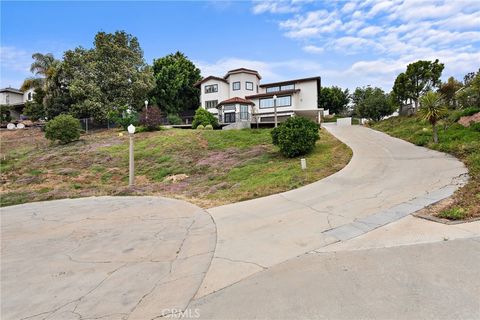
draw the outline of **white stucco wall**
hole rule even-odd
[[[318,109],[318,94],[317,81],[315,80],[309,81],[299,82],[295,84],[295,89],[300,89],[300,91],[297,95],[297,99],[295,99],[295,104],[294,109]]]
[[[257,76],[249,73],[237,73],[235,74],[231,74],[227,79],[229,83],[229,98],[238,97],[244,98],[245,96],[257,94],[257,86],[259,85],[259,81]],[[253,82],[253,90],[246,90],[246,82]],[[240,90],[233,90],[233,82],[240,82]]]
[[[229,85],[225,82],[213,79],[211,79],[201,84],[201,105],[204,109],[205,107],[205,101],[216,100],[220,102],[229,98]],[[205,93],[205,86],[212,85],[217,83],[218,87],[218,91],[217,92],[209,93]]]
[[[10,92],[1,92],[0,95],[0,104],[20,104],[24,102],[23,99],[23,94],[16,93]],[[7,100],[7,95],[8,97],[8,103]]]
[[[23,101],[25,102],[30,101],[33,100],[34,89],[32,88],[24,92],[23,97]],[[29,100],[28,97],[29,93],[31,93],[31,99]]]

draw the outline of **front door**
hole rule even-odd
[[[235,121],[235,113],[233,112],[229,112],[231,113],[225,113],[224,116],[224,122],[227,123],[234,123]]]

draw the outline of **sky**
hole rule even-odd
[[[377,86],[390,91],[396,76],[413,61],[439,59],[445,66],[442,79],[453,76],[461,80],[466,73],[480,69],[480,0],[454,0],[438,1],[408,0],[322,1],[300,0],[278,1],[180,1],[173,2],[153,1],[140,2],[116,1],[99,2],[93,1],[76,2],[48,1],[2,1],[0,3],[1,17],[0,28],[0,87],[20,87],[24,79],[32,75],[29,71],[32,52],[52,53],[59,59],[66,50],[80,46],[90,48],[97,31],[111,32],[122,30],[138,37],[147,63],[152,64],[152,60],[180,50],[200,68],[203,76],[214,75],[223,76],[228,70],[243,67],[259,70],[263,83],[306,77],[321,76],[323,86],[335,85],[352,90],[365,85]]]

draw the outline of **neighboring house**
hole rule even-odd
[[[23,91],[9,87],[7,88],[0,89],[0,105],[5,105],[9,107],[10,116],[12,120],[17,120],[21,119],[23,109],[25,105],[25,102],[33,100],[34,89],[33,88],[26,91]]]
[[[274,123],[274,96],[276,96],[277,117],[278,123],[292,116],[297,115],[306,117],[319,121],[318,95],[320,90],[321,78],[315,77],[260,84],[261,76],[257,71],[244,68],[229,70],[224,77],[209,76],[196,83],[195,86],[201,88],[201,106],[217,116],[220,123],[227,124],[235,123],[237,127],[250,127],[252,123]]]

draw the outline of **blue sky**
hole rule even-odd
[[[52,53],[60,59],[64,51],[78,46],[91,47],[96,31],[124,30],[138,37],[148,62],[178,50],[184,52],[202,71],[203,75],[223,75],[227,70],[240,67],[254,68],[261,73],[265,82],[320,75],[324,86],[336,85],[352,89],[366,85],[379,86],[389,91],[397,74],[405,69],[408,63],[421,59],[440,59],[446,66],[442,77],[454,76],[461,79],[465,73],[480,69],[480,1],[474,0],[425,1],[417,0],[316,1],[304,0],[281,1],[163,2],[158,1],[138,2],[115,1],[103,2],[61,2],[57,1],[15,2],[1,1],[1,76],[0,87],[10,86],[19,87],[25,77],[31,76],[28,70],[33,52]]]

